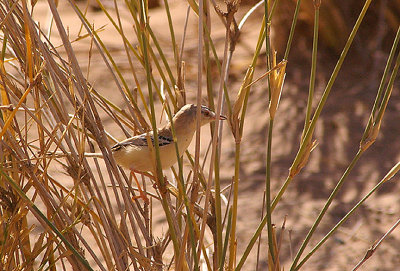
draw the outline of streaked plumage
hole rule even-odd
[[[152,143],[154,146],[154,141],[153,132],[149,132],[129,138],[118,143],[112,147],[114,157],[118,164],[124,167],[132,170],[144,172],[153,170],[153,162],[148,145],[147,135],[149,136]],[[173,118],[174,128],[176,133],[179,153],[180,157],[184,153],[190,144],[196,129],[196,110],[197,106],[192,104],[187,104],[180,109]],[[176,150],[172,135],[171,125],[169,122],[165,127],[158,129],[158,135],[160,158],[163,169],[171,167],[177,160]],[[204,106],[202,106],[201,115],[201,126],[216,120],[216,114]],[[220,119],[226,119],[223,115]]]

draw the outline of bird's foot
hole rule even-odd
[[[154,177],[146,173],[140,172],[139,172],[132,170],[131,173],[137,185],[138,191],[140,195],[139,196],[135,196],[131,199],[135,200],[139,198],[143,199],[143,201],[147,204],[149,204],[149,199],[146,194],[142,189],[137,178],[135,173],[139,173],[149,177]]]

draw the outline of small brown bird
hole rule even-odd
[[[123,140],[112,147],[113,155],[117,163],[122,166],[133,171],[142,172],[153,171],[153,162],[147,140],[147,134],[146,133]],[[172,120],[176,135],[179,153],[181,157],[190,144],[196,129],[196,116],[197,106],[193,104],[187,104],[180,109],[175,115]],[[177,162],[177,158],[175,146],[172,133],[171,123],[168,123],[165,127],[158,129],[158,139],[161,164],[163,169],[169,168]],[[201,106],[201,125],[204,125],[216,120],[216,114],[205,106]],[[152,130],[148,135],[154,147],[154,138]],[[220,116],[220,120],[225,120],[226,116]]]

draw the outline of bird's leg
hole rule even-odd
[[[155,177],[152,175],[146,172],[139,171],[132,169],[131,170],[132,174],[135,173],[141,174],[149,178],[154,180]]]
[[[150,178],[154,178],[154,177],[148,174],[143,172],[139,172],[134,170],[131,170],[131,174],[132,174],[135,181],[137,185],[140,196],[138,196],[138,197],[143,199],[145,203],[149,204],[149,200],[146,194],[142,189],[137,178],[135,173],[139,173],[144,175]],[[134,199],[137,198],[136,196]]]

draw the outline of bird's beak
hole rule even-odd
[[[227,117],[223,115],[220,115],[220,120],[227,120]]]

